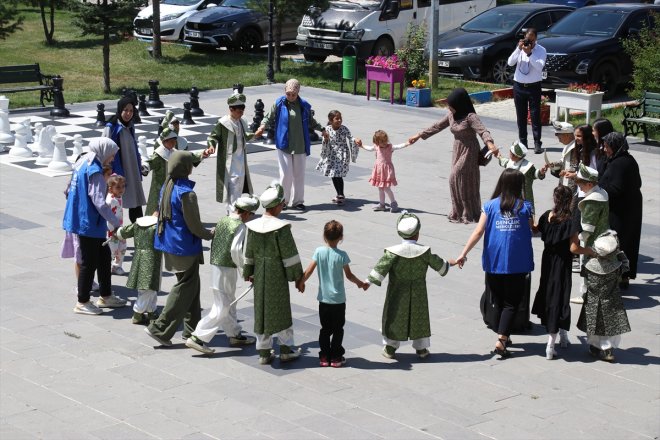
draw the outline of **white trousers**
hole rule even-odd
[[[137,298],[133,305],[133,311],[136,313],[151,313],[156,311],[157,305],[157,291],[144,289],[138,289],[138,293]]]
[[[588,344],[596,347],[602,350],[606,350],[612,348],[616,348],[620,345],[621,337],[620,335],[612,336],[604,336],[588,335],[587,340]]]
[[[280,178],[280,183],[283,188],[285,201],[291,206],[304,203],[305,166],[307,157],[306,154],[290,154],[277,149]],[[293,193],[290,189],[293,184]]]
[[[236,308],[236,304],[229,306],[235,299],[235,294],[238,272],[237,268],[224,267],[215,265],[211,265],[211,287],[214,299],[211,309],[201,318],[192,334],[201,340],[206,343],[210,342],[220,327],[228,337],[238,336],[243,328],[237,322]]]
[[[285,345],[289,347],[294,347],[294,336],[293,329],[294,328],[290,327],[273,335],[261,334],[256,334],[256,349],[259,350],[271,349],[273,345],[273,336],[278,336],[279,345]]]
[[[421,338],[412,340],[412,347],[416,350],[421,350],[430,347],[430,337],[425,337]],[[400,341],[388,339],[387,337],[383,335],[383,344],[391,346],[397,349],[400,347]]]

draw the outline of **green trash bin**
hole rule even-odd
[[[355,56],[342,56],[342,78],[346,80],[355,80],[355,72],[357,57]]]

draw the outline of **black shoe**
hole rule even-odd
[[[619,283],[619,288],[622,290],[627,290],[629,287],[629,279],[625,278],[626,279],[622,279]]]
[[[300,211],[306,211],[306,206],[304,204],[300,203],[292,207],[294,209]]]
[[[534,151],[535,154],[542,154],[544,152],[543,148],[539,146],[535,146]]]

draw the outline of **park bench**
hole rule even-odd
[[[624,118],[623,123],[625,135],[637,135],[641,130],[644,134],[644,141],[648,143],[648,126],[660,126],[660,93],[655,93],[646,91],[642,100],[637,104],[633,106],[626,106],[624,109]]]
[[[32,91],[41,91],[40,102],[44,107],[44,100],[51,102],[54,98],[54,93],[55,86],[53,82],[54,76],[48,75],[44,75],[40,70],[39,64],[32,64],[28,65],[0,66],[0,86],[0,94],[17,92]],[[21,83],[37,83],[29,86],[14,86]],[[11,87],[3,86],[10,83]]]

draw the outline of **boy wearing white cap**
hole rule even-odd
[[[291,224],[277,218],[284,207],[284,192],[281,185],[275,183],[270,185],[260,197],[261,205],[267,210],[261,217],[246,224],[248,230],[245,248],[244,279],[254,284],[254,331],[256,335],[256,347],[259,352],[259,364],[269,364],[274,358],[272,337],[277,335],[280,346],[280,362],[296,360],[300,355],[300,349],[295,349],[288,282],[295,281],[298,289],[302,291],[303,268],[291,230]]]
[[[251,195],[245,194],[235,201],[233,213],[220,219],[216,224],[214,237],[211,244],[210,256],[211,270],[211,287],[214,297],[214,302],[208,313],[200,320],[191,336],[186,342],[186,346],[205,354],[210,354],[216,351],[205,345],[211,340],[218,330],[222,328],[229,340],[230,346],[239,346],[253,344],[256,339],[241,334],[242,328],[238,322],[236,313],[235,295],[237,277],[244,267],[243,252],[246,230],[245,224],[259,207],[259,200]]]
[[[524,200],[529,201],[532,206],[532,213],[534,213],[534,198],[532,186],[535,179],[544,180],[546,171],[544,167],[539,170],[536,170],[535,166],[525,158],[528,150],[524,144],[519,141],[515,141],[510,148],[510,158],[504,158],[498,152],[498,158],[500,166],[518,170],[523,173],[525,180],[523,191]]]
[[[165,115],[160,125],[161,133],[164,129],[168,128],[176,132],[177,136],[175,146],[176,149],[183,151],[188,149],[188,143],[187,139],[179,134],[180,130],[180,121],[178,117],[174,113],[172,110],[168,110]],[[160,138],[157,138],[154,144],[154,149],[161,145]]]
[[[625,254],[620,250],[616,231],[608,230],[594,240],[593,247],[589,252],[596,257],[591,259],[585,264],[587,290],[584,303],[576,326],[586,333],[590,353],[604,361],[613,362],[614,358],[613,350],[619,345],[622,333],[630,332],[631,330],[619,289],[620,276],[628,270],[629,263]]]
[[[443,276],[447,274],[449,267],[456,264],[456,260],[445,260],[432,253],[430,248],[417,243],[421,226],[419,218],[415,215],[404,212],[397,221],[397,233],[404,239],[401,244],[386,248],[384,253],[368,277],[367,282],[380,286],[385,276],[390,275],[382,317],[382,330],[384,348],[382,354],[386,358],[393,359],[401,341],[412,340],[412,345],[419,357],[423,359],[429,355],[430,338],[431,334],[426,283],[426,273],[429,267]]]
[[[247,160],[246,143],[255,135],[249,131],[248,122],[243,118],[246,102],[246,96],[236,90],[227,100],[230,113],[219,119],[207,140],[209,154],[217,153],[216,180],[216,202],[227,204],[227,213],[232,212],[234,202],[245,193],[252,194],[252,187]]]

